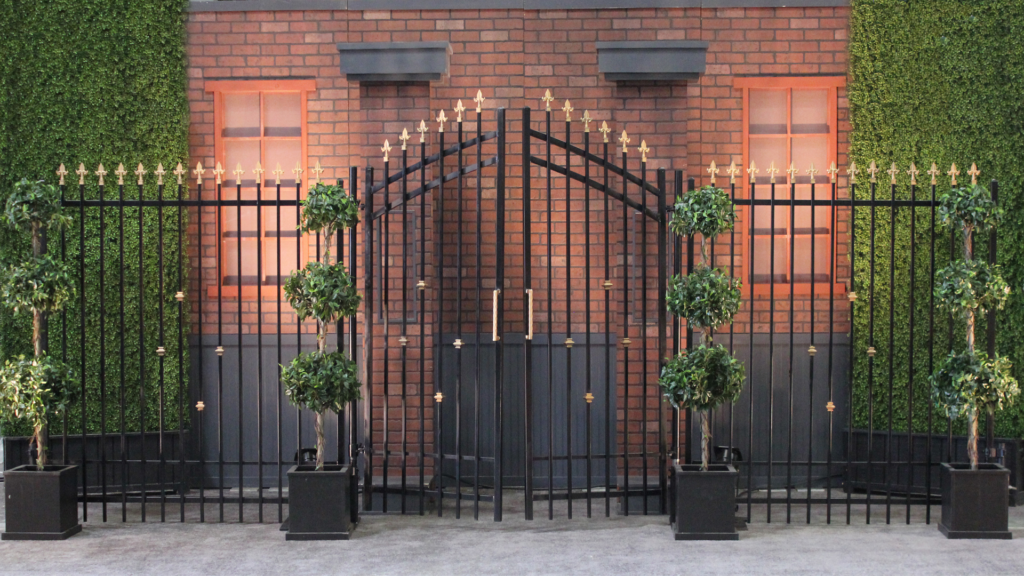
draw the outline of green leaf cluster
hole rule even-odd
[[[356,363],[341,351],[327,353],[315,351],[300,354],[287,366],[282,366],[281,381],[289,401],[294,405],[307,408],[319,414],[329,411],[341,412],[348,403],[361,399],[360,384],[357,373]]]
[[[300,320],[312,317],[324,323],[332,323],[355,314],[362,300],[362,296],[358,293],[355,281],[344,267],[339,264],[330,265],[319,262],[309,262],[303,269],[293,272],[284,285],[284,291],[289,303],[295,310]]]
[[[52,231],[63,229],[70,225],[71,217],[63,213],[59,187],[42,181],[29,182],[28,178],[24,178],[13,186],[13,191],[8,198],[5,209],[5,215],[8,222],[13,228],[26,231],[31,229],[33,223]]]
[[[708,185],[695,191],[690,191],[679,197],[674,205],[672,215],[669,221],[669,228],[677,235],[686,236],[698,234],[709,240],[715,238],[718,234],[733,229],[736,216],[734,205],[728,195],[723,189]]]
[[[987,231],[998,224],[1002,218],[1004,212],[993,200],[988,190],[982,186],[975,184],[965,187],[953,188],[942,196],[938,208],[939,221],[945,226],[956,228],[963,226],[968,227],[975,231]]]
[[[980,260],[965,261],[957,260],[950,263],[936,273],[935,296],[939,307],[960,315],[972,310],[976,310],[983,313],[992,309],[1002,309],[1011,292],[1009,287],[1000,274],[1000,267]]]
[[[671,360],[663,367],[659,382],[667,400],[676,408],[690,408],[694,410],[711,410],[723,404],[734,402],[739,398],[745,377],[744,365],[731,355],[726,347],[719,345],[708,346],[702,345],[686,353],[681,353]]]
[[[741,281],[729,276],[722,270],[716,268],[700,267],[687,275],[678,275],[670,278],[666,298],[668,309],[674,316],[686,318],[692,328],[700,330],[707,328],[713,329],[731,322],[741,305]]]
[[[991,359],[983,352],[972,353],[968,352],[959,353],[951,352],[940,365],[931,378],[933,398],[937,408],[942,411],[950,418],[955,419],[971,410],[981,413],[990,410],[1000,410],[1013,402],[1020,392],[1018,382],[1011,374],[1011,363],[1006,357],[998,356]]]
[[[36,311],[48,314],[62,310],[75,293],[75,284],[68,265],[50,256],[29,259],[23,264],[10,267],[0,281],[0,301],[16,313],[26,311]]]
[[[66,365],[53,357],[29,358],[19,356],[5,362],[0,369],[0,419],[11,422],[21,422],[36,430],[46,427],[49,419],[54,416],[66,412],[76,398],[77,388],[72,370]]]
[[[302,204],[303,208],[301,217],[300,232],[321,232],[332,238],[338,232],[356,225],[359,221],[359,204],[357,200],[347,193],[342,186],[320,182],[311,188]]]

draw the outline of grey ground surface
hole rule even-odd
[[[168,505],[168,523],[159,524],[159,506],[149,506],[149,524],[138,523],[139,505],[128,505],[129,524],[121,523],[120,505],[111,505],[108,524],[100,523],[100,505],[90,504],[90,519],[81,534],[67,541],[51,543],[0,542],[0,574],[207,574],[356,574],[363,575],[390,574],[709,574],[862,574],[877,576],[896,574],[1024,575],[1024,508],[1010,508],[1015,541],[948,541],[915,510],[912,525],[904,524],[903,508],[894,509],[893,525],[884,525],[884,510],[874,512],[872,525],[864,525],[864,507],[854,505],[854,525],[845,525],[845,507],[836,506],[832,525],[825,525],[824,506],[815,507],[811,526],[805,525],[805,508],[794,507],[793,524],[785,525],[784,505],[775,510],[772,524],[765,523],[763,506],[754,510],[756,520],[737,542],[674,542],[664,516],[639,516],[565,520],[564,501],[556,509],[556,520],[538,519],[527,523],[514,503],[508,505],[505,521],[493,523],[490,509],[482,509],[480,522],[465,510],[459,521],[447,507],[444,516],[366,516],[348,542],[286,542],[277,524],[197,524],[197,511],[190,507],[186,524],[178,523],[178,505]],[[228,508],[227,520],[237,521],[237,506]],[[276,519],[276,505],[264,508],[269,519]],[[217,519],[217,509],[207,507],[207,519]],[[247,520],[256,518],[255,506],[246,509]],[[4,507],[0,503],[0,524],[4,519]]]

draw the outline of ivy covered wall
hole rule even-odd
[[[849,94],[852,124],[851,157],[863,170],[875,159],[885,171],[893,161],[902,169],[896,198],[910,198],[909,177],[905,172],[913,161],[922,172],[917,199],[930,199],[929,177],[924,173],[934,161],[942,171],[937,190],[940,195],[950,187],[946,172],[954,161],[961,171],[960,182],[969,182],[968,169],[975,162],[982,173],[978,182],[999,181],[999,201],[1008,214],[998,233],[998,260],[1013,291],[1008,307],[998,317],[997,351],[1012,358],[1016,378],[1024,377],[1024,41],[1024,3],[1017,0],[853,0],[851,17]],[[949,316],[935,310],[934,329],[930,333],[931,211],[919,208],[912,238],[910,209],[897,208],[894,220],[886,208],[876,211],[875,240],[874,346],[878,351],[872,367],[866,353],[869,343],[870,211],[857,210],[856,235],[855,387],[854,426],[867,427],[869,415],[869,382],[873,380],[874,428],[887,429],[890,415],[895,429],[906,430],[912,404],[914,431],[927,431],[930,408],[928,377],[931,367],[950,351]],[[1024,401],[997,416],[996,435],[1024,437]],[[950,235],[944,232],[935,238],[937,270],[949,261]],[[888,174],[881,173],[877,197],[890,199]],[[953,348],[964,349],[963,328],[957,327],[952,335]],[[936,431],[946,431],[945,417],[933,412]],[[910,296],[914,296],[914,336],[910,340]],[[869,194],[864,176],[856,194],[863,199]],[[892,406],[888,405],[890,369],[894,378]],[[890,294],[895,328],[890,347]],[[986,342],[983,322],[977,331],[980,347]],[[959,433],[966,428],[962,420],[953,427]],[[893,221],[895,225],[895,246],[890,241]],[[912,401],[907,390],[913,373]]]
[[[101,162],[107,171],[105,199],[115,201],[119,193],[113,173],[120,162],[132,173],[141,161],[150,173],[142,196],[156,199],[158,192],[152,172],[160,162],[170,172],[179,161],[187,165],[188,104],[186,95],[185,10],[188,0],[0,0],[0,197],[5,198],[13,182],[23,177],[56,182],[55,170],[63,162],[72,173],[82,162],[89,171],[85,199],[101,198],[93,173]],[[108,431],[120,430],[119,398],[122,380],[119,348],[122,334],[125,342],[124,392],[126,399],[126,429],[138,430],[141,411],[145,410],[147,429],[157,429],[160,367],[155,351],[159,344],[159,299],[164,301],[164,398],[175,410],[167,418],[166,429],[177,429],[177,392],[188,388],[179,378],[177,326],[177,212],[172,210],[163,214],[164,228],[164,290],[159,292],[158,216],[154,208],[144,210],[142,280],[145,363],[140,368],[139,291],[139,209],[125,208],[124,329],[120,325],[119,209],[105,208],[105,228],[101,234],[98,208],[87,208],[84,239],[79,232],[82,219],[78,209],[71,210],[75,222],[62,241],[76,274],[84,266],[86,277],[84,310],[78,297],[67,310],[66,336],[60,317],[51,319],[50,352],[61,357],[66,346],[68,363],[81,374],[84,362],[87,407],[85,421],[88,432],[98,432],[104,414]],[[31,352],[28,317],[14,317],[5,309],[0,311],[0,359]],[[0,269],[26,258],[28,242],[2,225],[0,229]],[[105,249],[104,314],[100,310],[100,243]],[[81,408],[68,415],[69,432],[82,432]],[[139,198],[134,176],[126,177],[125,198]],[[68,177],[67,198],[78,199],[77,176]],[[61,238],[50,237],[50,251],[61,251]],[[177,197],[176,186],[162,191],[165,198]],[[7,424],[5,435],[18,434],[18,427]],[[104,318],[105,342],[100,341],[100,318]],[[144,390],[147,400],[144,409],[138,398]]]

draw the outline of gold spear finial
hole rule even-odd
[[[388,140],[385,140],[384,144],[381,150],[383,153],[383,158],[384,162],[389,162],[389,155],[391,148]]]
[[[403,131],[399,138],[402,142],[401,149],[403,151],[407,150],[407,141],[411,138],[408,133],[406,128],[403,128]]]
[[[462,113],[465,109],[461,99],[457,101],[457,104],[454,110],[457,114],[457,122],[459,123],[463,122]]]
[[[98,185],[103,187],[104,183],[104,178],[108,173],[103,166],[101,162],[95,172],[98,177]]]
[[[832,161],[829,168],[825,171],[830,175],[830,179],[833,184],[837,181],[837,176],[840,170],[837,167],[834,161]]]
[[[571,122],[571,112],[575,109],[571,105],[569,100],[566,100],[562,110],[565,114],[565,118],[566,122]]]
[[[157,184],[162,185],[164,184],[163,179],[164,175],[166,175],[166,170],[163,168],[162,163],[158,163],[158,167],[154,173],[158,177]]]
[[[138,177],[137,184],[141,186],[144,183],[143,178],[147,172],[144,168],[142,163],[140,163],[134,173]]]
[[[876,182],[876,176],[880,169],[876,165],[875,161],[872,160],[867,171],[870,175],[870,182]]]
[[[69,173],[62,162],[56,172],[56,176],[57,174],[59,178],[59,185],[63,186],[65,183],[65,176]]]
[[[710,183],[713,187],[715,184],[716,176],[719,172],[719,168],[717,167],[716,163],[713,159],[709,166],[706,170],[710,176]]]
[[[736,160],[732,160],[730,164],[729,168],[726,169],[726,173],[730,176],[730,183],[734,185],[736,176],[741,174],[742,170],[736,166],[735,161]]]
[[[581,120],[584,124],[584,132],[589,134],[589,125],[593,120],[589,114],[589,110],[585,110]]]
[[[630,140],[627,134],[626,130],[623,130],[620,137],[618,141],[622,144],[622,151],[624,155],[627,154],[627,145],[629,144]]]
[[[118,167],[114,173],[118,178],[118,185],[124,185],[124,178],[129,172],[124,168],[123,163],[119,163]]]
[[[236,164],[236,168],[233,172],[234,176],[235,174],[236,185],[241,185],[242,180],[242,176],[243,176],[245,172],[242,168],[240,162]]]
[[[476,97],[472,100],[476,103],[476,113],[481,113],[482,111],[483,102],[486,100],[482,93],[482,90],[478,90]]]
[[[815,184],[815,175],[820,171],[816,169],[815,168],[812,162],[809,169],[805,172],[810,176],[810,182],[811,184]]]
[[[795,178],[799,171],[795,166],[795,164],[791,162],[790,167],[786,171],[789,177],[789,184],[795,184]]]
[[[637,149],[641,154],[641,159],[643,163],[647,163],[647,153],[651,150],[647,146],[645,140],[642,140],[641,146]]]
[[[549,112],[551,111],[550,103],[555,99],[552,97],[550,89],[546,89],[544,97],[543,95],[542,100],[544,102],[546,111]]]
[[[856,183],[856,175],[860,172],[856,165],[855,161],[851,163],[847,170],[847,175],[848,173],[850,183]]]
[[[440,110],[436,120],[439,124],[439,133],[444,133],[444,124],[447,120],[445,115],[444,110]]]
[[[955,164],[953,163],[950,170],[946,173],[951,177],[951,186],[957,186],[957,177],[960,173]]]
[[[183,183],[183,176],[187,175],[187,170],[185,170],[181,162],[179,162],[175,169],[172,173],[176,176],[177,184],[180,185]]]
[[[316,184],[320,183],[320,179],[321,175],[324,170],[321,166],[318,159],[311,171],[314,175],[313,179],[313,183]]]
[[[292,171],[295,175],[296,182],[298,183],[302,181],[301,176],[304,170],[301,168],[301,164],[298,160],[295,167]]]
[[[281,177],[283,173],[280,163],[276,163],[275,170],[271,172],[275,177],[275,185],[280,185],[281,181]]]
[[[912,162],[909,169],[907,171],[911,178],[911,185],[917,185],[916,177],[920,172],[916,167],[915,163]]]
[[[770,178],[770,183],[775,183],[776,175],[779,171],[775,164],[773,160],[766,171]]]
[[[599,131],[603,133],[603,143],[609,143],[608,134],[612,131],[607,125],[607,121],[602,121],[601,129],[600,127]]]
[[[80,163],[79,167],[75,172],[79,177],[79,185],[84,185],[84,179],[87,174],[88,176],[88,171],[84,168],[84,163]]]
[[[419,127],[417,130],[420,134],[420,142],[421,144],[425,142],[425,134],[429,132],[429,130],[424,120],[421,120]]]
[[[897,167],[895,162],[893,162],[890,169],[886,172],[891,176],[891,184],[896,184],[896,175],[900,173],[900,171]]]
[[[750,179],[750,183],[755,183],[756,179],[756,175],[759,173],[759,169],[756,167],[756,163],[752,160],[748,169],[746,170],[749,175]]]
[[[977,177],[981,174],[977,167],[975,163],[973,163],[967,173],[971,176],[971,181],[972,185],[977,185]]]
[[[253,171],[256,177],[257,186],[258,185],[262,184],[262,174],[266,173],[262,167],[260,162],[257,162],[254,170]]]
[[[202,184],[202,178],[206,171],[202,166],[201,162],[197,162],[197,167],[193,171],[193,173],[196,178],[198,186]]]
[[[215,176],[215,183],[218,185],[222,184],[223,180],[223,176],[226,172],[222,166],[220,162],[217,162],[214,169],[212,171]]]
[[[936,162],[933,162],[930,169],[926,172],[931,176],[931,185],[937,185],[937,176],[941,173],[937,166]]]

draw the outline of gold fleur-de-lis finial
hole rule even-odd
[[[158,163],[158,166],[154,173],[157,177],[157,185],[163,185],[163,178],[167,171],[163,168],[162,163]]]
[[[98,185],[103,187],[104,183],[104,178],[108,173],[103,166],[101,162],[95,172],[98,177]]]
[[[197,167],[193,170],[193,174],[196,178],[198,186],[202,184],[202,178],[206,171],[202,166],[201,162],[197,162]]]
[[[388,140],[385,140],[384,144],[381,150],[383,153],[383,158],[384,162],[389,162],[389,155],[391,148]]]
[[[425,136],[429,131],[424,120],[421,120],[420,124],[417,130],[420,134],[420,142],[421,144],[425,142]]]
[[[280,163],[277,163],[275,168],[272,172],[275,177],[275,185],[280,185],[281,181],[281,176],[283,175],[283,171],[281,167]]]
[[[314,175],[313,179],[313,183],[316,184],[320,183],[321,175],[324,170],[321,166],[318,159],[311,171]]]
[[[585,110],[585,111],[581,119],[584,125],[584,132],[589,134],[589,125],[593,120],[589,114],[589,110]]]
[[[253,171],[254,175],[255,173],[257,185],[260,185],[262,182],[262,174],[266,171],[262,167],[260,162],[257,162],[255,168]]]
[[[954,162],[950,169],[947,173],[950,177],[952,186],[957,186],[957,177],[960,173],[959,169],[956,166]]]
[[[571,122],[571,113],[575,110],[571,105],[569,100],[566,100],[562,110],[565,114],[565,118],[566,122]]]
[[[183,184],[183,177],[187,174],[187,170],[185,170],[181,162],[179,162],[175,169],[172,173],[176,176],[177,184],[179,185]]]
[[[716,163],[713,159],[709,166],[706,170],[710,176],[710,183],[713,187],[715,184],[716,177],[719,172],[719,168],[717,167]]]
[[[914,162],[912,162],[909,169],[907,171],[911,178],[911,185],[917,185],[917,177],[920,172],[917,168]]]
[[[607,125],[607,121],[602,121],[601,129],[600,127],[599,130],[603,135],[603,143],[609,143],[608,134],[612,131]]]
[[[292,169],[293,174],[295,174],[295,179],[297,183],[301,182],[302,180],[301,176],[304,170],[303,170],[299,161],[297,161],[294,169]]]
[[[857,167],[855,162],[851,162],[851,163],[847,170],[847,175],[848,173],[850,183],[856,183],[856,175],[861,172]]]
[[[68,172],[65,167],[65,166],[62,162],[56,172],[56,176],[57,174],[59,178],[59,185],[63,186],[65,183],[65,176],[67,176]]]
[[[645,140],[642,140],[641,145],[638,150],[641,154],[641,158],[642,162],[647,163],[647,153],[651,150],[647,146]]]
[[[736,160],[732,160],[729,167],[726,169],[726,173],[730,176],[730,183],[734,185],[736,177],[741,174],[742,170],[736,166],[735,161]]]
[[[84,179],[87,174],[88,176],[88,171],[84,168],[84,163],[80,163],[79,167],[74,173],[79,176],[79,185],[84,185]]]
[[[867,171],[870,176],[870,182],[876,182],[876,176],[879,171],[879,169],[876,164],[874,160],[872,160]]]
[[[144,183],[143,178],[147,172],[144,168],[142,163],[140,163],[134,173],[137,177],[137,184],[141,186]]]
[[[232,173],[235,175],[236,185],[241,185],[242,180],[242,176],[245,174],[245,170],[241,166],[240,162],[236,164],[236,169]]]
[[[891,184],[896,184],[896,175],[900,173],[900,171],[897,167],[895,162],[893,162],[890,168],[887,172],[891,178]]]
[[[815,175],[820,171],[815,168],[812,162],[809,169],[805,172],[809,175],[811,184],[815,184]]]
[[[799,172],[792,161],[790,167],[786,171],[789,177],[789,183],[794,185],[796,176]]]
[[[440,110],[436,120],[439,124],[439,133],[444,133],[444,124],[447,120],[447,117],[445,115],[444,110]]]
[[[128,174],[128,170],[126,170],[123,162],[118,162],[118,169],[113,171],[118,177],[118,186],[121,186],[121,184],[125,183],[125,178]],[[138,165],[141,167],[141,164]]]
[[[461,99],[457,101],[457,104],[454,110],[457,114],[457,118],[456,119],[459,124],[463,121],[462,113],[466,110],[464,106]]]
[[[756,176],[759,172],[759,170],[756,166],[756,163],[752,160],[749,167],[746,172],[749,174],[750,182],[754,184],[756,180]]]
[[[776,175],[779,171],[775,165],[774,161],[772,161],[766,171],[770,178],[770,183],[775,183]]]
[[[831,183],[835,183],[837,180],[837,176],[840,170],[837,167],[834,161],[832,161],[829,168],[825,171],[829,174]]]
[[[937,166],[937,165],[934,161],[930,168],[927,172],[931,177],[931,182],[930,182],[933,186],[937,184],[937,176],[941,173]]]
[[[215,183],[218,185],[222,184],[223,180],[223,176],[226,172],[222,166],[220,162],[217,162],[214,169],[212,171],[215,177]]]
[[[622,145],[622,151],[624,155],[628,153],[628,146],[630,139],[627,134],[626,130],[623,130],[619,139],[618,140]]]
[[[407,141],[412,137],[410,137],[406,128],[403,128],[403,131],[399,138],[402,142],[401,148],[403,151],[407,150]]]
[[[553,103],[554,98],[552,97],[550,89],[546,89],[544,97],[543,95],[542,100],[544,102],[546,111],[549,112],[552,110],[550,105],[552,101]]]
[[[976,186],[977,182],[977,177],[981,174],[977,167],[976,163],[972,163],[970,168],[967,173],[967,174],[971,176],[971,184]]]
[[[482,90],[478,90],[476,97],[472,100],[476,103],[476,113],[481,113],[482,111],[483,102],[486,100],[482,93]]]

